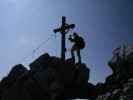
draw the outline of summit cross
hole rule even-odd
[[[66,39],[66,35],[69,31],[71,29],[75,28],[75,24],[67,24],[66,21],[66,17],[64,16],[62,16],[62,23],[60,27],[56,29],[54,29],[54,33],[60,32],[61,34],[61,58],[64,62],[65,61],[65,57],[66,47],[66,42],[65,44]]]

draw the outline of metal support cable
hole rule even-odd
[[[20,62],[22,62],[26,59],[31,56],[44,45],[51,39],[53,38],[51,37],[55,36],[53,34],[48,38],[46,38],[48,39],[44,41],[39,44],[36,48],[31,51],[33,52],[31,52],[23,58]]]

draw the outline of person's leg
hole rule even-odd
[[[75,62],[75,57],[74,53],[75,49],[75,45],[74,45],[71,50],[71,56],[74,62]]]
[[[77,51],[78,61],[78,63],[81,63],[81,59],[80,50],[78,47]]]

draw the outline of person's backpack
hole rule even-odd
[[[78,44],[81,50],[82,49],[85,47],[85,42],[83,38],[81,37],[80,36],[78,40]]]

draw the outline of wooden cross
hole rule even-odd
[[[62,24],[59,28],[55,29],[54,30],[55,33],[60,32],[61,34],[61,58],[64,62],[65,61],[65,57],[66,47],[65,40],[66,42],[66,35],[70,29],[71,29],[75,28],[75,24],[70,24],[70,25],[66,23],[66,17],[64,16],[62,16]]]

